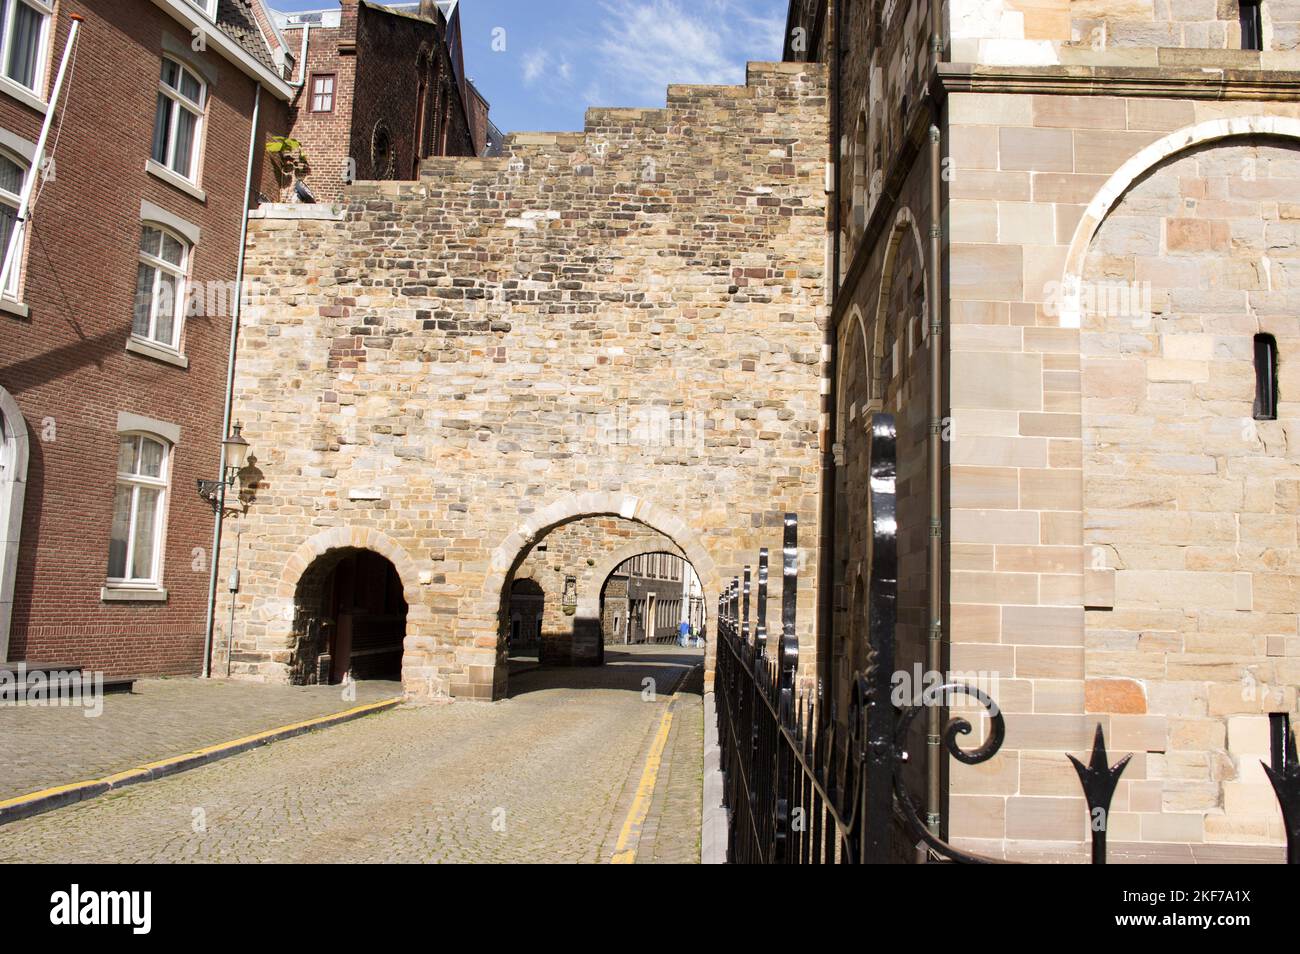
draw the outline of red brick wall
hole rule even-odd
[[[328,29],[312,27],[308,35],[305,82],[291,103],[289,114],[290,134],[301,143],[312,170],[304,180],[320,202],[333,202],[341,199],[344,167],[349,155],[356,62],[355,47],[355,16],[347,17],[348,7],[344,4],[345,16],[339,28]],[[335,103],[332,112],[310,112],[312,77],[328,73],[335,74]],[[302,31],[299,27],[282,31],[295,58],[301,55]],[[297,80],[303,75],[300,69],[292,79]]]
[[[358,178],[415,179],[416,145],[415,141],[420,53],[428,53],[425,136],[424,155],[472,155],[474,151],[466,117],[452,73],[450,60],[440,28],[415,18],[390,15],[363,8],[357,32],[358,59],[351,148],[358,161]],[[396,159],[393,175],[386,175],[371,162],[371,144],[375,126],[382,121],[387,125],[393,140]]]
[[[415,179],[417,117],[421,74],[426,82],[423,155],[473,155],[477,153],[465,110],[456,87],[441,25],[416,17],[359,7],[355,0],[342,0],[340,26],[333,28],[312,27],[308,36],[307,68],[303,88],[295,95],[290,112],[291,135],[300,142],[312,169],[305,181],[320,202],[337,202],[343,197],[343,170],[349,158],[354,159],[356,179]],[[311,112],[313,76],[328,73],[335,74],[335,104],[332,112]],[[394,156],[391,169],[381,167],[374,161],[373,144],[376,127],[381,121],[388,130]],[[301,51],[302,29],[294,26],[283,31],[288,48],[298,57]],[[289,187],[279,190],[282,199],[289,199]],[[296,70],[295,81],[304,75]]]
[[[192,280],[232,282],[235,276],[254,82],[212,52],[193,54],[218,74],[209,94],[200,185],[207,192],[205,203],[146,173],[164,32],[188,44],[188,33],[147,0],[65,0],[59,6],[51,61],[63,49],[71,12],[85,15],[74,75],[64,92],[56,180],[47,182],[34,213],[22,297],[31,310],[27,320],[0,313],[0,384],[14,396],[26,419],[31,445],[9,658],[69,662],[123,674],[197,673],[200,669],[213,517],[195,491],[195,478],[216,476],[230,328],[228,315],[189,318],[181,343],[190,365],[185,369],[125,351],[131,321],[142,198],[148,200],[202,228],[201,241],[192,254]],[[164,603],[105,603],[99,595],[106,577],[118,440],[117,412],[125,410],[181,426],[181,440],[173,453],[162,580],[169,597]],[[31,141],[38,136],[40,116],[0,92],[0,126]],[[285,121],[273,98],[263,91],[264,128]]]

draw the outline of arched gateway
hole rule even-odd
[[[501,610],[522,561],[555,528],[581,520],[625,520],[668,538],[699,574],[707,606],[761,547],[779,548],[782,514],[795,511],[802,527],[805,565],[815,565],[826,355],[825,253],[826,72],[819,64],[750,64],[743,88],[672,86],[663,110],[588,110],[587,129],[506,137],[503,157],[425,159],[416,182],[359,182],[349,186],[336,210],[262,207],[251,217],[233,404],[261,476],[224,536],[222,580],[238,558],[233,670],[237,677],[288,682],[298,661],[294,618],[301,579],[323,548],[354,547],[381,554],[399,577],[407,609],[401,680],[412,697],[500,698],[505,682],[506,642],[513,620]],[[561,574],[558,603],[545,593],[543,615],[560,605],[574,575],[572,621],[597,620],[596,595],[580,585],[595,566]],[[810,659],[816,601],[814,573],[800,577],[800,634]],[[232,599],[222,587],[215,616],[215,646],[225,646]],[[700,119],[727,132],[725,149],[701,148]]]

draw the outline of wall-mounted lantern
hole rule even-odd
[[[209,503],[215,513],[224,510],[225,487],[233,487],[247,459],[250,444],[241,434],[242,424],[237,422],[233,426],[230,435],[221,442],[225,464],[225,471],[221,479],[214,480],[198,479],[198,494]]]

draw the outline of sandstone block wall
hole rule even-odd
[[[1084,801],[1063,751],[1086,752],[1099,722],[1113,756],[1134,752],[1111,809],[1109,843],[1169,860],[1275,858],[1234,846],[1279,843],[1276,808],[1264,799],[1258,760],[1268,710],[1296,712],[1293,627],[1297,596],[1287,581],[1296,512],[1286,502],[1294,467],[1280,437],[1286,422],[1261,422],[1242,438],[1255,394],[1249,354],[1256,331],[1274,331],[1285,356],[1294,317],[1290,275],[1295,252],[1289,213],[1297,108],[1294,104],[1173,100],[1142,97],[954,94],[948,99],[948,197],[951,431],[948,452],[951,668],[997,675],[996,697],[1007,718],[1007,743],[992,763],[951,767],[951,831],[963,843],[989,851],[1081,857],[1086,838]]]
[[[246,309],[236,379],[236,411],[255,456],[248,513],[227,525],[227,538],[240,540],[233,663],[241,677],[283,681],[293,637],[294,584],[315,558],[339,546],[364,546],[391,558],[401,575],[409,608],[403,678],[410,693],[487,698],[504,690],[502,605],[510,578],[530,546],[550,529],[587,516],[631,519],[671,538],[701,574],[707,605],[762,545],[779,552],[783,512],[800,515],[799,638],[812,671],[822,385],[826,150],[825,71],[818,64],[751,64],[745,87],[670,87],[666,110],[593,109],[581,134],[515,134],[500,159],[429,159],[418,182],[358,184],[339,220],[260,219],[251,231],[247,272],[253,301]],[[225,547],[222,580],[237,552]]]
[[[1043,65],[1180,66],[1216,65],[1293,68],[1300,62],[1300,5],[1288,0],[1269,0],[1263,4],[1263,52],[1242,50],[1238,0],[948,0],[951,60],[957,63]]]

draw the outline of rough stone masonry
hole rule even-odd
[[[237,359],[235,418],[242,421],[253,459],[243,474],[245,512],[227,521],[221,580],[237,558],[242,576],[233,619],[233,673],[250,679],[287,681],[304,610],[296,600],[296,584],[312,561],[337,548],[364,547],[390,558],[401,577],[408,606],[402,680],[411,696],[497,698],[505,691],[503,594],[528,549],[552,528],[593,515],[632,519],[671,539],[697,568],[711,612],[721,587],[767,545],[779,562],[782,514],[795,511],[800,522],[799,634],[804,675],[812,670],[824,325],[826,77],[817,63],[750,64],[744,87],[669,86],[666,109],[590,109],[583,132],[514,134],[500,159],[428,159],[417,182],[359,182],[339,210],[264,207],[249,232],[247,300]],[[222,665],[230,603],[218,606],[217,665]]]

